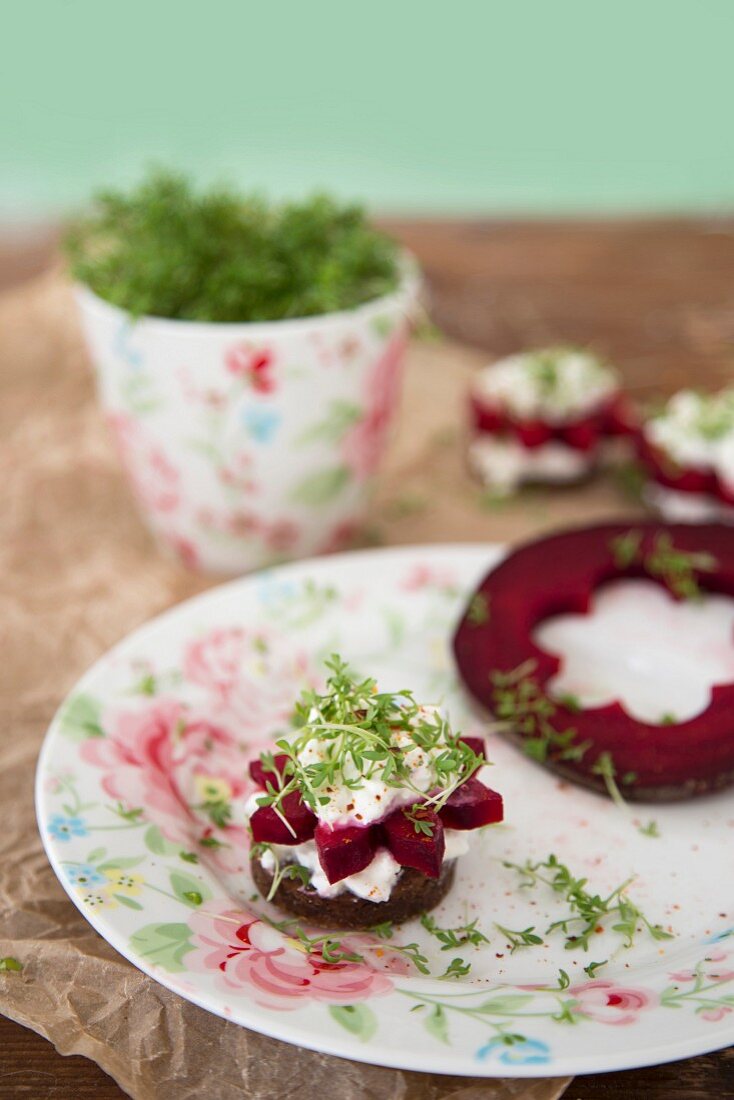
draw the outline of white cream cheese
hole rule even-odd
[[[596,456],[591,453],[572,448],[559,441],[551,441],[533,449],[526,448],[518,440],[485,434],[476,437],[469,445],[468,459],[470,467],[483,483],[501,495],[511,493],[523,482],[534,481],[557,483],[567,483],[577,481],[588,473],[596,464]]]
[[[261,855],[261,863],[264,869],[272,873],[275,868],[276,858],[281,863],[296,863],[307,868],[310,873],[310,884],[322,898],[333,898],[347,892],[375,903],[388,901],[403,868],[386,848],[379,848],[369,865],[360,872],[331,885],[320,865],[315,841],[310,840],[298,845],[272,845]],[[466,853],[469,849],[472,837],[464,831],[446,829],[444,834],[446,847],[444,859],[450,860]]]
[[[483,369],[474,381],[473,392],[477,400],[521,420],[539,420],[552,425],[564,425],[602,406],[619,388],[619,381],[615,372],[592,355],[581,350],[559,348],[518,354],[499,361]]]
[[[665,519],[671,522],[690,523],[721,522],[734,523],[734,508],[708,494],[678,491],[650,481],[643,489],[642,496],[645,503]]]
[[[724,486],[734,490],[734,386],[717,394],[704,395],[684,390],[673,396],[661,414],[648,421],[643,429],[646,439],[655,447],[660,449],[681,467],[714,472]]]
[[[354,790],[342,785],[335,789],[326,787],[318,788],[319,797],[328,797],[329,801],[319,806],[317,814],[319,820],[333,827],[351,825],[365,826],[382,818],[393,809],[414,803],[417,797],[416,791],[427,792],[436,786],[436,775],[432,763],[447,747],[446,737],[441,737],[434,748],[427,750],[417,746],[407,749],[412,743],[409,733],[404,730],[396,730],[392,736],[393,743],[404,750],[403,763],[409,772],[405,780],[414,789],[398,788],[386,784],[378,774],[368,778],[361,773],[350,758],[344,764],[344,774],[347,779],[359,780],[360,786]],[[306,766],[323,761],[330,743],[314,736],[297,756],[301,765]],[[438,706],[423,706],[418,708],[420,718],[443,722]]]

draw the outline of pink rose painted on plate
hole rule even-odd
[[[241,731],[246,731],[250,742],[268,741],[289,722],[294,703],[305,686],[312,686],[316,681],[305,654],[279,645],[274,637],[265,630],[252,631],[242,627],[219,627],[186,645],[183,663],[184,678],[205,690]]]
[[[577,1014],[601,1023],[613,1025],[629,1025],[637,1022],[638,1014],[645,1009],[653,1007],[658,1003],[657,996],[649,991],[620,986],[611,981],[601,980],[593,980],[586,983],[571,987],[569,992],[577,1002],[573,1009]]]
[[[410,970],[409,963],[383,947],[373,960],[326,963],[319,952],[309,953],[298,943],[248,912],[231,908],[215,909],[204,907],[193,914],[189,920],[194,948],[187,956],[187,968],[196,972],[215,972],[219,983],[226,989],[245,991],[264,1007],[279,1009],[296,1009],[309,1000],[331,1004],[352,1004],[388,993],[393,989],[392,977],[403,976]],[[353,936],[342,939],[342,947],[364,954],[371,937]]]
[[[168,840],[189,847],[207,830],[209,823],[205,814],[198,816],[193,809],[203,779],[225,775],[228,783],[227,799],[244,798],[252,787],[246,773],[243,753],[235,737],[225,728],[193,713],[176,700],[159,698],[136,709],[121,710],[105,719],[107,737],[89,739],[81,748],[82,759],[104,770],[102,786],[109,797],[122,803],[128,808],[144,807],[147,820],[159,827]],[[247,844],[245,828],[227,826],[233,850]]]

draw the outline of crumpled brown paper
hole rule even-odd
[[[0,807],[0,955],[19,959],[23,972],[0,973],[0,1011],[49,1038],[61,1053],[90,1056],[136,1099],[158,1098],[174,1090],[178,1100],[206,1096],[221,1100],[335,1096],[342,1100],[502,1100],[510,1097],[551,1100],[565,1091],[566,1078],[533,1081],[450,1078],[368,1066],[293,1048],[217,1018],[175,996],[128,963],[94,932],[66,897],[47,862],[36,831],[32,797],[35,760],[45,729],[59,701],[90,663],[127,632],[162,609],[211,584],[161,558],[137,518],[96,407],[70,296],[61,279],[52,274],[0,300],[0,478],[4,499],[0,517],[0,616],[4,639],[0,676]],[[522,500],[496,512],[481,509],[478,490],[464,474],[458,433],[465,380],[482,357],[447,345],[412,348],[401,424],[381,482],[368,533],[370,540],[392,542],[508,540],[574,519],[589,519],[618,512],[623,503],[610,485]]]

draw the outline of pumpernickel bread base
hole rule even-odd
[[[453,883],[455,872],[455,860],[444,862],[439,878],[433,879],[412,868],[404,868],[392,891],[390,898],[383,902],[371,902],[346,891],[335,898],[323,898],[309,885],[304,885],[296,879],[288,878],[282,880],[271,900],[282,909],[313,923],[354,930],[363,930],[384,922],[401,923],[434,907],[444,898]],[[255,884],[263,897],[268,897],[274,876],[263,867],[259,859],[253,859],[252,874]]]

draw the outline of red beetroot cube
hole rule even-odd
[[[281,813],[289,823],[293,831],[292,833],[271,806],[260,807],[251,815],[250,822],[253,838],[257,842],[293,845],[302,843],[314,837],[317,820],[315,816],[302,799],[299,793],[295,790],[284,796],[279,807]]]
[[[262,760],[259,758],[250,762],[249,767],[249,773],[252,779],[261,787],[265,789],[268,781],[277,789],[280,776],[289,758],[285,753],[279,753],[274,756],[274,763],[276,771],[266,770]]]
[[[441,810],[440,815],[445,827],[460,830],[468,830],[503,821],[503,801],[501,795],[487,787],[479,780],[473,777],[467,780],[453,792]]]
[[[383,823],[387,846],[395,859],[401,866],[414,868],[431,878],[439,878],[445,850],[444,826],[437,814],[427,808],[414,811],[400,809],[389,815]],[[414,817],[420,822],[424,823],[425,828],[416,827],[416,822],[410,818]]]
[[[592,450],[598,441],[598,433],[596,425],[591,418],[568,426],[563,429],[562,436],[564,441],[570,446],[583,452]]]
[[[539,421],[526,421],[515,424],[515,431],[523,446],[527,449],[535,449],[547,443],[552,437],[552,430],[545,422]]]
[[[376,845],[376,837],[375,830],[369,827],[350,826],[333,828],[324,822],[318,824],[314,834],[320,863],[329,882],[334,884],[349,876],[364,870],[373,859]]]
[[[461,742],[469,746],[475,754],[482,759],[486,761],[486,747],[484,738],[477,736],[462,736],[457,739]]]

